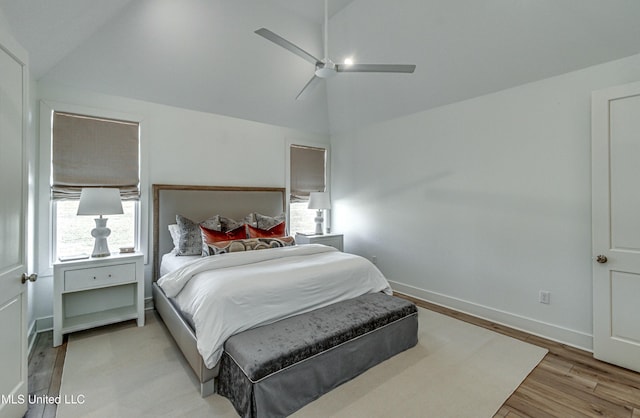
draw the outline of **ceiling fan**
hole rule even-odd
[[[330,78],[341,72],[367,72],[390,73],[414,73],[416,65],[398,64],[341,64],[335,63],[328,58],[328,0],[325,0],[324,9],[324,59],[319,59],[292,43],[273,32],[265,28],[261,28],[255,31],[255,33],[280,46],[286,49],[311,63],[315,66],[315,72],[313,76],[296,97],[298,100],[306,90],[314,86],[322,79]]]

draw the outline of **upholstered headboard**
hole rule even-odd
[[[254,211],[269,216],[275,216],[285,211],[286,197],[284,188],[254,187],[237,187],[186,185],[153,184],[152,188],[153,196],[153,279],[157,280],[159,273],[160,258],[174,248],[167,226],[176,222],[175,217],[177,213],[195,221],[201,221],[216,214],[239,220]]]

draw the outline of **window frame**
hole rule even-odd
[[[114,110],[45,100],[40,100],[40,157],[39,165],[40,169],[38,193],[38,211],[37,268],[41,276],[53,275],[53,264],[56,260],[56,248],[57,230],[55,222],[57,218],[56,203],[51,197],[51,167],[52,133],[53,111],[72,113],[100,118],[119,120],[126,120],[138,123],[140,192],[140,198],[136,202],[134,213],[135,246],[137,251],[141,251],[144,255],[144,263],[148,264],[148,221],[143,220],[142,214],[148,213],[149,194],[148,189],[148,165],[145,157],[146,143],[144,136],[145,130],[144,118],[139,115]]]
[[[290,220],[291,175],[290,170],[291,147],[296,145],[306,147],[322,148],[326,150],[325,159],[325,191],[331,193],[331,148],[329,142],[321,142],[305,140],[296,138],[296,139],[286,139],[285,156],[286,205],[287,225],[291,225]],[[331,232],[331,209],[325,211],[324,223],[327,234]]]
[[[62,200],[51,200],[51,233],[52,241],[50,245],[52,263],[56,260],[59,255],[57,249],[58,236],[57,211],[58,210],[57,205]],[[139,252],[140,249],[141,242],[140,231],[140,201],[135,199],[134,204],[135,204],[133,212],[134,230],[134,245]],[[112,254],[118,251],[118,248],[113,248],[109,242],[109,248]],[[90,253],[92,249],[90,248],[86,251]],[[104,216],[108,219],[110,216]],[[86,232],[89,234],[90,230]]]

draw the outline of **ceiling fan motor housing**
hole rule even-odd
[[[299,93],[296,99],[300,98],[306,89],[317,84],[320,79],[326,79],[334,77],[339,72],[346,72],[355,73],[374,72],[397,73],[413,73],[415,69],[415,65],[392,64],[364,64],[352,65],[351,63],[343,65],[339,64],[337,65],[328,58],[328,0],[325,0],[324,41],[324,59],[320,59],[311,54],[277,34],[265,28],[261,28],[255,31],[255,33],[304,59],[305,60],[315,65],[315,71],[314,75]]]
[[[316,68],[315,73],[316,76],[324,79],[333,77],[337,74],[336,65],[330,59],[325,62],[320,62],[316,64]]]

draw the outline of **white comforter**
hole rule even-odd
[[[160,278],[157,282],[168,296],[174,298],[178,305],[183,311],[192,316],[197,337],[197,347],[207,367],[213,368],[220,358],[226,339],[239,332],[365,294],[379,292],[392,293],[388,282],[376,267],[366,259],[355,255],[340,252],[331,247],[319,245],[304,245],[203,257]]]

